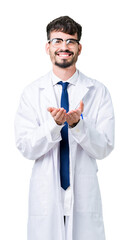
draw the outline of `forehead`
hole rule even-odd
[[[56,31],[52,31],[50,34],[50,39],[54,38],[58,38],[67,39],[72,38],[77,39],[77,33],[76,33],[73,35],[72,35],[65,33]]]

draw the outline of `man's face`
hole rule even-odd
[[[81,52],[81,44],[75,43],[72,47],[69,43],[67,46],[66,41],[64,41],[58,46],[54,46],[52,42],[46,44],[46,50],[47,52],[50,56],[52,63],[57,66],[61,68],[66,68],[75,65],[76,62]],[[50,35],[50,40],[56,38],[60,38],[64,40],[71,39],[76,39],[77,41],[77,32],[75,35],[71,35],[61,32],[52,31]]]

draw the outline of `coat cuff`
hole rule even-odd
[[[60,141],[62,139],[61,136],[61,129],[63,128],[64,124],[60,125],[56,124],[55,120],[52,118],[50,118],[47,122],[46,126],[48,126],[49,130],[49,137],[51,141]]]
[[[76,126],[72,128],[69,128],[72,134],[78,143],[82,141],[82,140],[86,134],[84,131],[84,121],[85,120],[81,119],[80,120]]]

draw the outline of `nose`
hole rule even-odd
[[[63,41],[61,46],[62,50],[68,49],[68,47],[65,40]]]

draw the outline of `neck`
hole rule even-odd
[[[72,66],[68,68],[63,68],[65,69],[55,66],[54,64],[53,69],[53,71],[55,75],[63,81],[66,81],[73,76],[73,75],[76,71],[76,67],[74,66]]]

